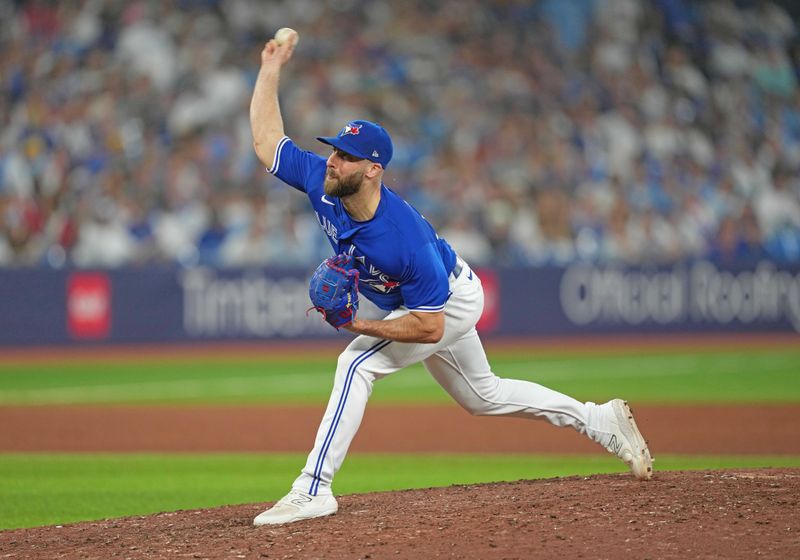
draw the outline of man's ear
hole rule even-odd
[[[379,176],[383,169],[381,165],[376,163],[372,163],[365,172],[365,174],[368,178],[373,179]]]

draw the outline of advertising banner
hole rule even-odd
[[[0,346],[31,345],[86,345],[110,343],[154,343],[319,338],[341,337],[314,312],[306,313],[310,305],[307,289],[309,270],[226,270],[199,268],[131,268],[102,271],[21,269],[0,271]],[[721,268],[705,260],[661,268],[605,267],[578,264],[563,268],[476,269],[485,290],[485,310],[478,327],[483,336],[542,336],[610,333],[747,332],[800,332],[800,267],[785,268],[766,261],[750,267]],[[381,312],[362,297],[361,315],[380,319]]]

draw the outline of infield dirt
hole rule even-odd
[[[308,452],[324,410],[323,406],[186,406],[0,406],[0,451],[28,452],[55,451],[135,452],[139,451],[178,452]],[[385,452],[394,453],[429,452],[603,453],[600,448],[573,430],[555,427],[545,422],[513,418],[472,417],[457,406],[368,406],[361,428],[350,449],[355,452]],[[638,425],[648,439],[652,453],[799,455],[800,451],[800,405],[771,405],[636,406],[633,402]]]

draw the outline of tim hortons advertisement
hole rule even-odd
[[[0,271],[0,346],[83,345],[114,343],[153,343],[348,337],[332,328],[315,312],[306,313],[310,306],[308,291],[309,270],[228,270],[164,268],[133,268],[102,271],[18,269]],[[750,267],[720,268],[709,262],[701,261],[662,268],[622,268],[576,265],[564,268],[476,270],[485,290],[485,313],[478,327],[483,336],[534,336],[679,332],[800,332],[800,267],[786,268],[767,261]],[[362,298],[361,315],[379,319],[383,313]]]

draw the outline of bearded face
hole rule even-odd
[[[326,194],[332,196],[341,198],[358,193],[363,182],[364,174],[363,170],[357,170],[345,176],[339,176],[332,169],[328,169],[324,182],[324,189]]]

